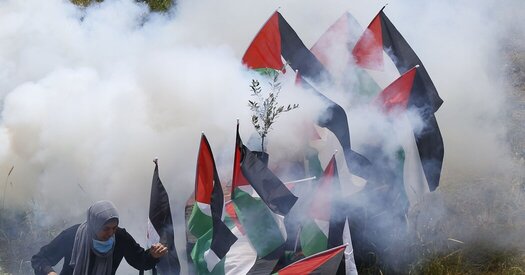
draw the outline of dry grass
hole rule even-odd
[[[447,179],[437,191],[432,193],[421,203],[412,209],[408,216],[408,232],[402,239],[394,240],[389,248],[390,251],[379,256],[368,265],[359,267],[360,274],[495,274],[525,274],[525,241],[523,237],[525,232],[525,196],[522,183],[525,179],[525,175],[519,174],[515,176],[486,178],[474,180]]]
[[[522,183],[524,179],[523,175],[518,175],[512,178],[503,179],[482,179],[469,184],[465,183],[456,185],[444,186],[442,193],[441,216],[430,215],[426,217],[415,217],[415,223],[412,229],[414,259],[416,259],[409,269],[411,274],[525,274],[525,261],[523,233],[525,232],[525,202]],[[428,213],[430,207],[436,207],[436,203],[430,203],[422,210]]]
[[[469,244],[466,248],[457,250],[447,254],[442,253],[433,255],[414,264],[410,269],[409,274],[425,274],[446,275],[450,274],[479,275],[514,274],[525,274],[525,260],[523,252],[515,249],[507,250],[494,249],[488,242],[483,244]]]
[[[50,241],[53,237],[57,235],[61,227],[65,227],[63,223],[50,227],[42,227],[35,223],[36,218],[31,211],[22,211],[5,209],[0,212],[0,274],[33,274],[30,261],[32,256],[37,253],[40,247]]]

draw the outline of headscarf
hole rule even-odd
[[[73,275],[88,275],[90,261],[94,260],[92,274],[103,275],[111,275],[114,245],[111,250],[104,254],[97,253],[93,248],[92,240],[96,238],[96,233],[102,229],[105,223],[112,219],[118,219],[118,214],[116,209],[112,202],[108,201],[98,201],[89,208],[87,212],[87,220],[79,226],[76,233],[71,257],[70,266],[74,267]],[[92,250],[96,255],[95,259],[91,259],[91,254]]]

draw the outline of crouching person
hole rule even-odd
[[[47,245],[43,246],[37,254],[33,256],[31,262],[36,275],[46,274],[57,274],[53,268],[63,257],[64,263],[60,275],[114,275],[123,258],[132,266],[139,270],[148,270],[153,268],[162,256],[168,253],[166,246],[159,244],[155,244],[149,250],[144,250],[125,229],[119,227],[119,218],[115,206],[110,201],[98,201],[87,210],[87,219],[84,223],[75,225],[63,231]]]

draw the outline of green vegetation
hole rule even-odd
[[[272,71],[267,71],[270,72],[271,81],[269,82],[270,90],[267,97],[264,96],[262,89],[258,80],[253,79],[250,88],[252,92],[251,96],[255,97],[255,100],[249,100],[248,104],[252,113],[252,124],[261,138],[261,151],[265,152],[264,147],[264,139],[268,134],[276,120],[280,115],[282,113],[288,112],[299,107],[298,104],[284,106],[284,105],[279,106],[277,100],[282,86],[278,80],[279,73]]]
[[[86,7],[92,3],[93,2],[101,2],[104,0],[94,0],[96,1],[92,0],[71,0],[71,2],[77,5],[81,6]]]
[[[152,11],[158,11],[156,12],[166,11],[173,5],[173,1],[171,0],[145,0],[145,1],[150,7]]]
[[[145,2],[149,5],[151,10],[156,12],[160,12],[167,11],[173,4],[173,0],[139,0],[137,1]],[[86,7],[95,2],[101,2],[104,0],[71,0],[71,2],[77,5],[81,6]]]

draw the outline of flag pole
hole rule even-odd
[[[153,275],[157,275],[157,273],[156,264],[151,270],[151,274]],[[157,167],[158,167],[158,157],[155,157],[153,160],[153,164],[154,162]],[[139,273],[139,275],[143,275],[144,273],[144,272],[142,269]],[[169,257],[168,258],[169,260]]]
[[[300,234],[302,230],[302,225],[300,225],[298,231],[295,242],[294,249],[294,254],[297,253],[298,243],[300,238]]]
[[[311,177],[307,178],[291,181],[285,182],[284,184],[298,183],[308,181],[317,179],[316,178],[316,176]]]

